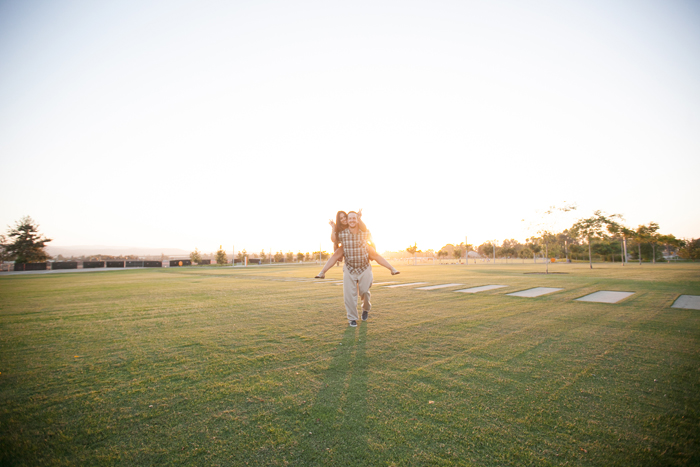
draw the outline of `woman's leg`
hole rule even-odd
[[[393,267],[389,262],[376,252],[374,248],[368,245],[367,250],[369,259],[375,261],[382,266],[390,270],[392,275],[401,273]]]
[[[341,245],[329,259],[319,274],[314,278],[325,278],[325,273],[337,262],[343,257],[344,253],[343,247]]]

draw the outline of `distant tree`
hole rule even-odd
[[[446,250],[442,249],[437,252],[438,259],[440,259],[442,257],[446,257],[448,256],[448,252]]]
[[[647,243],[651,245],[653,250],[652,257],[652,262],[655,263],[655,247],[658,240],[658,236],[657,232],[659,228],[658,224],[654,222],[651,222],[647,225],[639,225],[634,232],[634,240],[638,247],[638,256],[639,264],[642,265],[642,244]]]
[[[239,262],[243,263],[247,255],[247,251],[244,249],[238,253],[237,258]]]
[[[688,259],[694,261],[700,258],[700,238],[696,239],[684,239],[679,241],[680,247],[678,251],[679,256],[684,259]]]
[[[516,249],[520,243],[513,239],[507,239],[503,241],[501,248],[500,253],[507,258],[516,257]]]
[[[308,262],[312,260],[311,254],[308,252],[305,253],[304,261]]]
[[[680,242],[672,233],[667,235],[660,235],[658,240],[660,244],[664,246],[667,258],[671,256],[671,250],[676,249],[680,246]]]
[[[489,258],[493,256],[494,248],[493,244],[490,242],[485,242],[480,245],[477,249],[478,253],[485,257]]]
[[[526,248],[532,252],[532,257],[534,262],[536,262],[537,256],[542,250],[542,246],[540,244],[539,238],[535,237],[531,238],[529,238],[528,237]]]
[[[420,252],[422,251],[417,248],[417,244],[415,242],[414,245],[407,248],[406,249],[406,250],[408,253],[413,255],[414,259],[414,265],[416,265],[416,253]]]
[[[596,210],[591,217],[579,219],[572,227],[570,231],[575,237],[584,238],[587,240],[589,253],[589,266],[592,270],[592,240],[595,238],[603,238],[607,225],[611,224],[617,218],[622,217],[618,214],[608,215],[599,210]]]
[[[286,262],[292,263],[294,260],[294,256],[293,252],[289,251],[285,254],[285,258]]]
[[[619,221],[623,220],[620,215],[618,220],[610,220],[606,227],[607,231],[611,234],[612,238],[621,241],[622,262],[623,266],[627,260],[625,256],[626,252],[625,246],[628,239],[634,238],[635,235],[633,231],[621,224]]]
[[[546,210],[539,214],[539,218],[535,221],[531,223],[529,229],[535,232],[540,244],[544,247],[544,255],[546,259],[546,272],[548,275],[549,257],[549,252],[550,244],[556,240],[556,225],[563,214],[577,209],[576,204],[564,202],[561,206],[549,206]]]
[[[265,262],[268,258],[268,256],[266,254],[264,249],[260,252],[259,256],[261,260],[261,262]]]
[[[658,223],[654,222],[650,222],[646,227],[647,239],[648,243],[650,243],[652,247],[652,263],[656,263],[656,246],[660,243],[660,239],[661,235],[658,233],[659,227]]]
[[[296,256],[298,262],[302,262],[304,260],[305,256],[303,253],[299,252],[298,252]]]
[[[7,251],[8,241],[7,237],[4,235],[0,234],[0,263],[8,260],[9,259],[9,255]],[[59,255],[59,258],[61,258],[61,255]]]
[[[194,251],[190,253],[190,259],[192,263],[200,264],[202,259],[201,257],[201,253],[199,252],[197,248],[196,247]]]
[[[284,258],[284,254],[280,251],[278,251],[278,252],[274,254],[274,261],[280,263],[278,262],[283,262]]]
[[[524,259],[533,257],[533,253],[531,249],[526,246],[520,250],[520,251],[518,255],[520,258]]]
[[[567,263],[570,261],[569,252],[569,247],[575,240],[570,234],[568,229],[566,229],[556,235],[556,240],[563,248],[564,253]]]
[[[453,250],[453,257],[456,259],[460,260],[462,255],[462,249],[458,247],[455,247]]]
[[[21,264],[33,262],[42,262],[51,258],[45,250],[45,244],[53,240],[45,237],[38,232],[38,225],[30,216],[25,216],[16,222],[15,226],[8,231],[10,242],[3,248],[6,256],[17,263]]]
[[[227,264],[228,261],[226,252],[220,247],[220,248],[216,253],[216,263],[220,265]]]

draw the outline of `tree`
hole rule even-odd
[[[414,245],[407,248],[406,249],[407,252],[411,254],[413,254],[414,260],[414,267],[416,264],[416,253],[421,252],[421,250],[418,250],[417,245],[415,242]]]
[[[539,242],[539,239],[535,237],[531,238],[526,239],[527,243],[528,242],[526,246],[528,250],[530,250],[532,253],[533,262],[537,263],[536,262],[538,252],[539,254],[542,250],[542,248]]]
[[[201,263],[201,254],[196,247],[194,251],[190,253],[190,259],[192,263],[196,263],[197,264]]]
[[[634,232],[620,223],[616,221],[612,221],[607,224],[607,231],[612,234],[613,238],[619,238],[622,242],[621,249],[622,265],[624,266],[627,260],[626,253],[626,245],[627,239],[634,237]],[[619,220],[623,220],[622,216],[619,216]]]
[[[244,249],[238,253],[237,258],[239,262],[243,263],[247,255],[247,251]]]
[[[280,251],[279,251],[273,255],[275,256],[273,257],[275,262],[283,262],[284,258],[284,254]]]
[[[453,250],[453,254],[454,258],[460,260],[462,255],[462,249],[458,247],[455,247]]]
[[[654,222],[651,222],[646,226],[647,238],[652,247],[652,263],[655,264],[656,260],[656,246],[660,243],[660,239],[661,235],[658,233],[659,227],[658,223]]]
[[[653,252],[652,255],[652,262],[655,263],[655,247],[658,240],[658,236],[657,232],[659,228],[658,224],[654,222],[651,222],[647,225],[639,225],[634,234],[634,239],[638,247],[639,264],[642,265],[642,254],[641,247],[643,243],[649,243],[652,247]]]
[[[478,253],[488,258],[492,256],[494,251],[494,247],[492,242],[486,242],[482,244],[477,248]]]
[[[529,228],[535,232],[541,243],[544,247],[545,253],[546,272],[548,275],[549,257],[549,246],[555,239],[555,229],[561,215],[565,213],[573,211],[577,209],[576,205],[572,203],[568,203],[564,202],[562,206],[551,206],[541,214],[538,220],[530,224]]]
[[[264,249],[259,254],[261,261],[261,262],[265,262],[267,258],[267,256]]]
[[[442,257],[446,257],[448,256],[448,252],[446,250],[442,249],[437,252],[438,259],[440,259]]]
[[[228,261],[226,252],[223,250],[221,246],[220,245],[220,249],[216,252],[216,263],[221,265],[226,264],[227,264]]]
[[[38,225],[30,216],[25,216],[15,223],[15,227],[10,229],[7,233],[11,240],[4,249],[7,257],[17,263],[22,264],[33,262],[42,262],[51,258],[45,250],[45,244],[53,240],[40,235],[38,231]]]
[[[617,214],[608,215],[597,209],[590,218],[580,219],[571,227],[570,232],[576,237],[581,237],[587,240],[589,252],[589,266],[592,270],[592,239],[597,238],[602,238],[604,235],[604,228],[613,222],[615,218],[620,218],[621,216]]]
[[[9,253],[7,252],[8,240],[6,236],[1,234],[0,235],[0,263],[1,263],[9,259]],[[60,259],[60,254],[59,257]]]
[[[689,259],[693,261],[700,258],[700,238],[696,239],[685,239],[679,241],[680,245],[678,252],[679,256],[684,259]]]
[[[680,240],[671,234],[666,235],[659,235],[659,243],[664,246],[666,253],[667,257],[671,257],[671,249],[673,248],[677,249],[680,245]]]
[[[304,260],[305,256],[303,253],[299,252],[298,252],[296,256],[298,262],[302,262]]]
[[[290,251],[285,254],[285,261],[291,263],[294,261],[294,256],[293,252]]]

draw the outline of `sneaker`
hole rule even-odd
[[[400,271],[399,271],[395,269],[391,270],[391,275],[396,275],[400,274]]]
[[[352,327],[357,327],[357,322],[354,320],[353,320],[349,322],[349,326]]]
[[[317,279],[325,279],[325,273],[320,273],[316,276],[314,277]]]
[[[363,310],[361,317],[363,321],[367,321],[369,312]]]

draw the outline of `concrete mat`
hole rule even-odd
[[[575,300],[578,301],[595,302],[602,303],[616,303],[634,294],[634,292],[605,291],[599,291],[577,299]]]
[[[507,287],[506,285],[487,285],[485,286],[475,287],[466,289],[458,290],[454,292],[469,293],[476,293],[489,290]]]
[[[386,288],[393,288],[402,287],[420,285],[428,283],[426,282],[416,282],[414,283],[405,283],[401,284],[393,285],[386,286]]]
[[[444,284],[417,288],[416,290],[432,290],[450,287],[461,286],[465,285],[463,284],[451,283],[449,284]]]
[[[700,310],[700,296],[688,295],[681,295],[674,303],[672,306],[674,308],[680,308],[689,309]]]
[[[513,293],[505,294],[510,296],[525,297],[529,298],[536,297],[554,292],[563,290],[563,288],[536,287],[531,289],[521,291]]]

